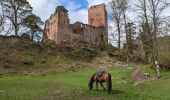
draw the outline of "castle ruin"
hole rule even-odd
[[[73,24],[70,24],[70,21],[68,17],[68,11],[62,6],[58,6],[56,9],[55,13],[51,15],[51,16],[45,23],[45,25],[44,34],[46,38],[51,40],[55,42],[55,44],[59,45],[63,42],[69,43],[71,44],[76,41],[82,41],[88,43],[93,44],[97,46],[107,46],[108,42],[108,38],[107,23],[107,14],[105,6],[105,4],[99,4],[101,5],[96,5],[89,8],[88,13],[88,19],[89,24],[84,24],[80,22],[77,22]]]

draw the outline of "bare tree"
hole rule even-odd
[[[111,8],[112,12],[112,18],[117,28],[118,38],[118,47],[120,50],[121,45],[120,47],[121,43],[121,19],[123,11],[122,10],[122,5],[123,7],[122,3],[123,5],[123,0],[112,0],[110,3]]]
[[[3,1],[0,1],[0,35],[5,35],[6,36],[10,34],[12,32],[13,32],[14,29],[11,23],[5,16],[4,8]]]
[[[151,50],[149,49],[153,48],[152,33],[152,27],[149,17],[150,19],[149,15],[148,4],[148,0],[137,0],[135,5],[136,7],[137,12],[138,10],[138,16],[140,19],[139,24],[140,30],[139,28],[140,34],[140,39],[142,40],[144,47],[146,58],[150,55],[148,54],[151,54]]]
[[[112,13],[112,17],[115,24],[116,24],[118,36],[118,47],[120,50],[121,39],[121,25],[123,22],[124,28],[124,32],[122,32],[123,35],[125,32],[126,36],[126,43],[125,47],[126,46],[127,62],[128,64],[129,62],[129,58],[130,54],[128,44],[129,44],[128,37],[127,22],[127,12],[128,8],[129,4],[128,6],[129,1],[127,0],[113,0],[110,2]]]
[[[4,7],[3,11],[6,18],[11,22],[13,26],[15,31],[15,35],[18,36],[19,34],[19,32],[21,28],[20,26],[23,24],[23,21],[26,17],[27,16],[31,14],[32,12],[32,8],[28,2],[27,0],[2,0],[2,3]]]
[[[3,9],[2,1],[0,1],[0,34],[4,29],[4,19],[5,21]]]
[[[127,18],[126,14],[128,7],[128,5],[129,1],[127,0],[123,0],[122,3],[122,11],[124,23],[125,30],[126,36],[126,49],[127,59],[127,63],[129,63],[129,59],[130,55],[129,47],[128,43],[129,45],[128,36],[127,23]]]
[[[159,39],[162,33],[162,36],[165,32],[161,31],[162,29],[160,28],[165,28],[166,23],[163,22],[167,22],[163,20],[167,18],[162,18],[162,13],[169,5],[169,3],[167,3],[167,0],[137,0],[136,7],[139,13],[139,15],[141,19],[140,26],[141,24],[141,31],[140,29],[142,39],[144,46],[146,55],[152,55],[152,57],[153,65],[156,66],[155,63],[155,61],[158,61],[158,37]],[[167,27],[166,28],[167,30]]]
[[[169,2],[168,4],[166,0],[149,0],[149,8],[148,6],[150,13],[151,11],[151,15],[153,26],[153,46],[154,46],[153,50],[154,48],[153,53],[153,60],[154,62],[158,60],[158,50],[157,43],[158,29],[159,25],[161,24],[160,19],[161,19],[160,16],[165,9],[169,6]]]

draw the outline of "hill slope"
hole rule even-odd
[[[34,73],[43,73],[47,71],[55,71],[59,72],[66,71],[79,71],[90,68],[95,67],[112,67],[125,65],[123,63],[112,59],[108,57],[106,52],[102,52],[102,53],[95,49],[91,48],[80,47],[74,48],[70,46],[61,47],[57,46],[51,42],[42,43],[38,43],[32,42],[30,40],[22,38],[14,37],[0,37],[0,73],[1,75],[6,74],[25,73],[23,74]]]

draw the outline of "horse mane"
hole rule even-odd
[[[108,89],[107,90],[109,91],[107,91],[109,94],[112,89],[112,83],[111,74],[108,73],[108,83],[107,87]]]
[[[89,81],[88,86],[90,90],[93,88],[93,84],[95,80],[94,81],[94,77],[96,74],[96,73],[92,75]]]

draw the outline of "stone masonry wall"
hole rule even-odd
[[[70,29],[69,29],[72,34],[74,34],[74,36],[77,35],[75,38],[74,37],[71,39],[76,39],[77,40],[91,43],[97,45],[97,46],[104,45],[104,36],[105,32],[106,32],[104,27],[96,27],[81,23],[82,22],[77,22],[75,23],[70,25]]]
[[[53,41],[55,40],[55,35],[57,32],[57,26],[58,28],[57,24],[58,26],[57,21],[58,17],[57,19],[57,14],[55,14],[51,16],[50,19],[45,22],[45,27],[44,31],[46,38],[47,38]]]
[[[57,14],[58,20],[57,27],[58,25],[57,30],[57,32],[55,38],[55,43],[58,44],[59,44],[64,41],[65,42],[69,41],[69,33],[70,35],[69,29],[69,25],[70,25],[69,21],[68,14],[64,12],[60,12]]]
[[[107,21],[105,17],[106,13],[105,8],[102,8],[106,6],[104,4],[97,6],[98,11],[100,9],[101,9],[100,13],[99,14],[97,10],[94,10],[94,8],[91,10],[88,11],[93,11],[93,12],[97,11],[97,12],[101,17],[99,18],[97,17],[94,23],[86,24],[80,23],[82,22],[77,22],[73,24],[70,24],[67,12],[59,12],[52,14],[50,18],[45,22],[45,26],[44,33],[47,39],[49,39],[53,41],[58,45],[63,42],[66,42],[71,43],[75,41],[81,41],[89,43],[94,44],[97,46],[102,46],[107,45],[108,42],[107,37]],[[88,15],[93,17],[95,17],[92,15]],[[92,12],[88,12],[90,13]]]
[[[101,26],[107,27],[107,23],[108,25],[107,20],[107,14],[105,4],[101,4],[99,5],[95,5],[90,7],[88,11],[88,22],[90,25],[98,27]]]

